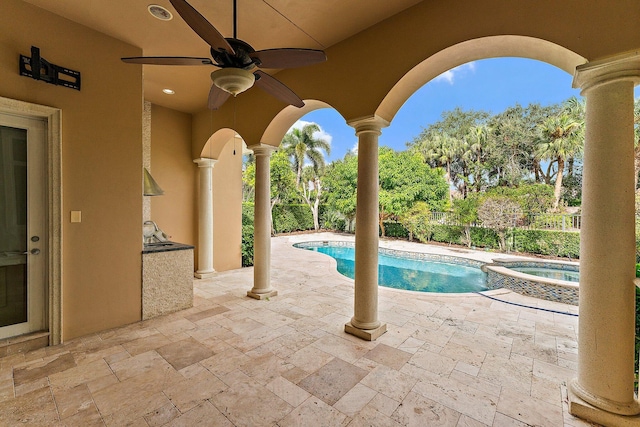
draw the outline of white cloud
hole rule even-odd
[[[333,139],[332,135],[331,135],[324,131],[320,125],[316,123],[302,120],[297,120],[291,127],[289,130],[290,131],[295,128],[297,129],[301,129],[305,126],[309,124],[316,124],[320,130],[313,133],[313,137],[317,139],[323,139],[327,141],[331,145]]]
[[[445,81],[451,85],[454,85],[455,76],[467,71],[474,72],[476,67],[475,65],[475,61],[473,61],[453,68],[441,74],[434,79],[434,81]]]

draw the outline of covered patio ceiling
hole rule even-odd
[[[237,37],[252,45],[256,50],[288,47],[325,49],[421,1],[419,0],[372,1],[368,0],[307,0],[298,2],[285,0],[237,0],[238,16]],[[181,56],[210,57],[208,45],[192,31],[176,12],[168,0],[147,1],[135,0],[88,1],[84,0],[24,0],[29,3],[141,48],[145,56]],[[191,113],[205,109],[211,81],[209,75],[216,68],[209,66],[184,67],[178,66],[144,66],[144,83],[145,99],[155,104]],[[217,28],[225,38],[233,36],[233,0],[189,0],[190,4]],[[162,21],[153,17],[146,8],[151,2],[167,8],[174,16],[170,21]],[[175,91],[175,95],[166,95],[162,91],[165,87]]]

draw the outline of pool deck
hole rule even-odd
[[[505,291],[492,291],[494,298],[523,305],[513,305],[476,294],[431,294],[379,288],[379,315],[389,331],[372,343],[344,334],[344,325],[353,314],[353,281],[335,271],[335,260],[323,254],[292,247],[292,243],[314,240],[349,240],[354,236],[319,233],[272,238],[272,283],[279,295],[261,302],[245,296],[252,284],[253,268],[219,272],[212,279],[194,280],[195,307],[67,342],[63,345],[0,357],[0,425],[14,425],[27,420],[31,425],[236,426],[528,426],[588,426],[567,413],[566,381],[575,375],[577,360],[577,317],[544,310],[577,313],[577,307],[540,300]],[[500,254],[395,241],[381,241],[381,247],[458,255],[486,261]]]

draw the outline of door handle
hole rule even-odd
[[[38,255],[40,253],[40,249],[36,248],[33,249],[29,252],[34,255]]]

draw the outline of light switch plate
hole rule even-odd
[[[71,223],[80,223],[82,219],[81,211],[71,211]]]

